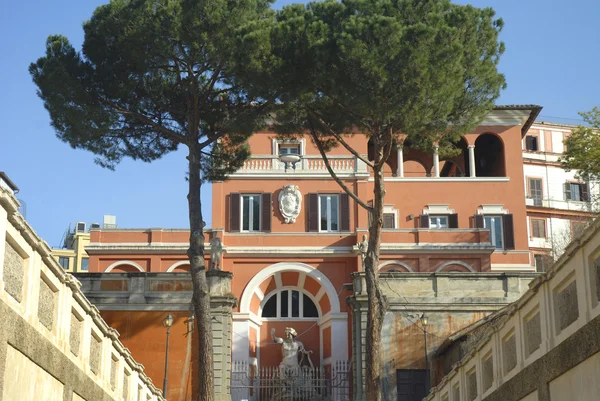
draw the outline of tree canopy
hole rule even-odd
[[[580,113],[584,120],[587,126],[580,126],[575,130],[566,138],[565,143],[566,149],[564,154],[561,158],[562,164],[566,171],[573,170],[577,170],[577,175],[581,178],[587,180],[591,179],[596,180],[600,179],[600,149],[600,109],[595,106],[592,110]]]
[[[305,5],[294,5],[281,9],[271,30],[271,52],[267,69],[261,63],[259,74],[268,71],[267,87],[279,96],[282,106],[277,115],[277,125],[281,132],[292,133],[302,129],[316,129],[323,138],[332,139],[328,129],[340,133],[348,133],[353,129],[372,135],[375,131],[391,131],[396,141],[401,141],[400,135],[408,135],[412,146],[430,150],[433,143],[438,142],[442,156],[461,135],[472,130],[492,107],[505,83],[504,76],[497,71],[497,64],[505,46],[497,39],[504,23],[496,18],[493,10],[457,5],[445,0],[348,0],[342,1],[328,0]],[[264,49],[262,38],[259,45]]]
[[[496,70],[505,46],[498,39],[503,24],[489,7],[484,9],[453,4],[447,0],[327,0],[284,7],[269,27],[245,36],[244,44],[256,58],[247,62],[255,88],[263,88],[263,96],[275,95],[278,106],[273,124],[281,135],[295,135],[308,132],[319,150],[330,174],[345,192],[370,213],[369,241],[364,263],[368,299],[365,387],[367,401],[381,400],[379,351],[381,330],[386,304],[379,285],[377,272],[382,231],[385,190],[383,167],[396,147],[403,144],[429,152],[436,146],[441,156],[454,154],[460,136],[473,130],[492,107],[505,83],[504,76]],[[373,172],[373,201],[361,199],[337,177],[327,158],[327,151],[333,146],[343,146]],[[369,155],[350,146],[346,138],[357,133],[366,134],[369,141]],[[269,47],[264,42],[265,35],[270,38]]]
[[[77,52],[64,36],[52,35],[47,40],[46,56],[31,64],[30,71],[59,138],[74,147],[88,150],[98,155],[97,162],[105,167],[113,168],[124,156],[150,162],[177,148],[179,144],[198,146],[203,149],[202,167],[205,179],[235,171],[249,154],[244,142],[263,122],[261,114],[257,112],[262,104],[237,82],[235,72],[239,51],[236,30],[271,14],[269,0],[220,1],[160,0],[112,0],[109,4],[98,7],[90,20],[84,24],[85,37],[82,52]]]

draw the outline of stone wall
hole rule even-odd
[[[429,319],[427,330],[427,350],[430,358],[448,336],[476,322],[516,300],[528,289],[528,283],[539,275],[534,273],[407,273],[385,272],[380,274],[380,283],[383,293],[388,299],[389,307],[384,319],[381,342],[382,374],[382,385],[384,400],[397,401],[396,372],[400,369],[425,369],[425,334],[419,318],[425,312]],[[354,273],[353,278],[353,295],[347,300],[352,308],[352,326],[353,333],[352,352],[354,383],[354,400],[361,400],[365,398],[362,380],[364,372],[367,313],[364,273]],[[444,368],[430,362],[431,379],[434,384],[444,376]]]
[[[9,191],[0,187],[0,314],[2,321],[0,328],[0,401],[36,401],[40,400],[57,401],[135,401],[139,400],[164,401],[160,392],[143,372],[143,366],[135,362],[128,351],[118,339],[118,333],[107,325],[100,316],[98,311],[83,295],[78,281],[64,272],[51,255],[51,248],[40,239],[18,212],[19,203]]]
[[[456,397],[448,397],[457,388],[466,390],[467,400],[506,401],[554,401],[561,400],[596,401],[600,392],[600,295],[597,290],[596,278],[600,269],[600,219],[568,247],[563,255],[552,269],[530,283],[530,289],[518,300],[499,313],[496,321],[491,324],[480,341],[472,345],[466,356],[447,374],[425,400],[431,401],[464,401]],[[490,357],[493,361],[491,370],[486,363]]]
[[[148,322],[158,323],[167,312],[173,315],[175,322],[172,328],[169,353],[168,396],[169,400],[180,401],[195,399],[193,395],[198,391],[195,378],[196,350],[197,345],[190,342],[195,327],[190,326],[184,335],[176,331],[182,329],[181,320],[189,314],[191,295],[191,278],[189,273],[96,273],[74,274],[82,283],[81,289],[86,295],[102,312],[105,319],[116,326],[136,333],[135,339],[131,340],[125,333],[122,341],[129,346],[133,355],[144,363],[159,359],[160,363],[147,365],[146,373],[156,380],[164,378],[164,342],[164,327],[149,327]],[[207,277],[211,296],[215,397],[215,401],[224,401],[230,399],[232,311],[238,300],[231,294],[231,285],[232,273],[216,270],[208,270]],[[188,392],[191,380],[192,391]],[[152,343],[151,347],[146,346],[148,342]],[[172,290],[180,287],[184,290]]]

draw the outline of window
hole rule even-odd
[[[514,230],[514,219],[512,214],[509,213],[498,215],[488,214],[478,214],[474,216],[475,228],[490,229],[490,243],[497,249],[510,250],[515,249]]]
[[[392,229],[396,228],[395,225],[395,214],[393,213],[384,213],[383,216],[383,228]],[[369,216],[370,218],[370,213]]]
[[[504,245],[503,238],[503,227],[502,216],[484,216],[483,220],[484,222],[484,228],[490,229],[490,243],[498,249],[503,249]]]
[[[242,208],[241,213],[242,227],[242,231],[260,231],[260,205],[261,195],[242,195]]]
[[[564,188],[565,200],[580,201],[589,201],[588,189],[588,185],[585,183],[576,183],[568,182],[564,184]]]
[[[320,219],[320,231],[330,232],[339,231],[339,195],[319,195],[319,205],[320,209],[319,213]]]
[[[448,228],[448,216],[440,216],[430,215],[429,218],[429,227],[433,229],[437,229]]]
[[[538,151],[538,138],[535,136],[527,135],[525,141],[525,146],[527,151],[531,151],[536,152]]]
[[[532,237],[537,238],[546,238],[546,223],[545,219],[531,219],[531,231]]]
[[[318,318],[319,316],[317,308],[315,304],[309,296],[297,290],[281,290],[272,294],[263,305],[261,317],[266,318]]]
[[[89,259],[90,258],[82,258],[81,261],[81,270],[84,271],[88,271]]]
[[[67,257],[59,257],[59,259],[58,261],[61,266],[63,269],[68,270],[69,268],[69,258]]]
[[[298,144],[279,144],[279,153],[280,155],[285,154],[300,154],[300,145]]]
[[[542,180],[538,178],[528,178],[529,192],[530,197],[534,200],[534,206],[542,206],[543,195],[542,186]]]

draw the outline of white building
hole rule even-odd
[[[600,188],[597,182],[584,182],[577,177],[576,171],[564,171],[559,160],[565,149],[564,141],[576,126],[542,122],[535,122],[523,140],[524,181],[526,195],[529,245],[534,255],[538,271],[544,271],[551,262],[559,257],[568,243],[580,233],[598,209],[597,204]]]

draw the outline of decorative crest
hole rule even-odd
[[[286,224],[295,223],[298,216],[300,212],[301,208],[302,197],[297,185],[290,184],[284,186],[280,192],[278,198],[280,211],[284,219]]]

